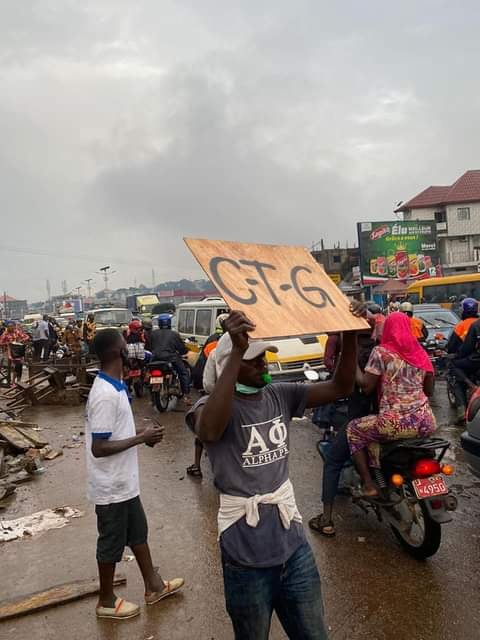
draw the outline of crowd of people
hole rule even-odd
[[[11,321],[2,321],[0,325],[0,354],[8,364],[8,368],[12,371],[12,384],[14,385],[21,380],[24,365],[26,361],[27,345],[31,345],[31,361],[36,362],[48,362],[55,359],[59,356],[70,358],[73,363],[80,363],[82,357],[93,353],[93,343],[96,333],[96,328],[93,314],[89,314],[84,320],[70,320],[66,326],[62,327],[54,318],[44,315],[41,320],[35,322],[28,331],[19,322]]]
[[[433,365],[420,343],[419,326],[413,323],[410,306],[384,316],[376,308],[367,313],[371,328],[363,333],[350,332],[330,337],[327,349],[332,376],[327,381],[308,384],[288,383],[270,384],[265,354],[278,348],[266,342],[250,341],[248,335],[256,327],[243,313],[234,311],[219,319],[216,331],[203,346],[194,379],[204,392],[186,414],[186,423],[195,436],[195,463],[187,470],[191,476],[201,477],[200,457],[206,448],[220,498],[218,525],[226,604],[236,638],[268,639],[272,615],[275,610],[289,638],[326,639],[319,571],[305,534],[288,470],[290,420],[294,417],[332,405],[339,399],[349,397],[349,419],[345,429],[338,434],[325,465],[323,483],[323,513],[309,521],[311,529],[327,536],[334,536],[333,508],[340,472],[346,460],[352,457],[361,478],[363,495],[373,501],[381,497],[370,471],[379,465],[379,447],[382,442],[409,437],[430,435],[437,428],[428,400],[433,388]],[[130,341],[114,331],[101,332],[94,342],[102,367],[88,400],[87,452],[90,492],[96,504],[99,534],[97,550],[101,588],[97,616],[123,618],[138,614],[141,608],[114,596],[112,578],[115,565],[127,543],[135,551],[145,583],[146,599],[157,601],[181,588],[184,579],[162,580],[152,567],[147,545],[146,521],[138,494],[136,457],[131,451],[140,443],[154,444],[163,438],[163,430],[155,425],[137,436],[122,376],[122,358],[127,357]],[[149,345],[153,352],[166,357],[165,345],[171,345],[168,352],[181,358],[183,349],[176,342],[178,334],[151,333]],[[351,310],[357,315],[366,313],[364,306],[356,303]],[[116,495],[114,487],[129,487],[128,492]]]
[[[324,362],[331,375],[328,380],[306,384],[292,383],[271,384],[265,353],[278,350],[274,344],[248,339],[255,326],[241,311],[219,316],[215,333],[205,342],[193,373],[193,385],[202,392],[198,401],[190,407],[190,379],[184,370],[187,347],[171,326],[170,316],[159,317],[157,330],[148,322],[133,321],[125,333],[110,328],[97,332],[89,317],[81,327],[73,324],[66,328],[61,341],[75,353],[75,344],[85,344],[101,363],[87,403],[86,454],[89,498],[95,504],[98,531],[97,556],[100,586],[96,615],[101,618],[126,619],[140,614],[140,606],[116,596],[113,587],[114,566],[121,560],[125,546],[132,548],[144,580],[146,604],[151,605],[177,592],[184,584],[183,578],[164,579],[150,557],[147,521],[139,495],[137,446],[144,443],[152,447],[163,440],[164,430],[156,424],[139,432],[136,428],[124,376],[129,358],[150,355],[154,359],[170,361],[178,374],[186,406],[186,424],[195,437],[195,458],[187,473],[201,479],[201,455],[206,449],[219,494],[218,531],[224,580],[226,606],[237,639],[268,639],[272,615],[275,610],[288,638],[327,639],[319,572],[304,530],[288,468],[290,420],[312,409],[314,422],[322,427],[330,424],[337,400],[348,398],[348,418],[329,447],[323,470],[322,512],[308,521],[312,531],[330,538],[336,534],[333,512],[341,471],[347,461],[352,459],[361,480],[362,498],[373,501],[383,499],[372,472],[380,466],[380,445],[398,439],[430,436],[437,427],[429,402],[434,387],[434,368],[424,345],[426,326],[413,314],[412,304],[406,301],[385,313],[378,307],[353,303],[351,312],[368,318],[369,330],[329,335]],[[462,302],[461,317],[447,345],[456,368],[467,373],[475,360],[480,330],[477,302],[467,298]],[[45,358],[50,338],[50,323],[46,317],[36,328],[36,357]],[[19,327],[9,326],[0,338],[0,344],[9,345],[26,340]]]

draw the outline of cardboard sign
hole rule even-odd
[[[256,326],[256,331],[251,335],[256,338],[270,338],[364,329],[369,326],[365,320],[353,316],[349,310],[349,302],[321,267],[304,247],[253,244],[185,238],[185,242],[208,276],[212,283],[225,299],[231,309],[242,310]]]

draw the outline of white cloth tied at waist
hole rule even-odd
[[[218,538],[227,529],[245,516],[247,524],[251,527],[255,528],[258,524],[260,517],[258,505],[262,504],[277,505],[281,521],[285,529],[289,529],[292,521],[302,523],[302,517],[298,510],[295,499],[293,486],[289,478],[274,492],[261,495],[257,494],[247,498],[239,496],[234,496],[222,493],[220,496],[220,505],[218,515]]]

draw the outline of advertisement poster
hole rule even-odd
[[[358,230],[362,278],[365,285],[381,282],[389,278],[401,280],[408,280],[424,278],[441,275],[436,228],[436,223],[432,221],[396,221],[385,222],[361,222],[357,224]]]

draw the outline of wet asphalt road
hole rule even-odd
[[[448,482],[460,501],[452,523],[444,526],[442,544],[438,554],[426,562],[415,561],[402,551],[388,529],[350,503],[347,497],[338,499],[336,539],[330,540],[308,534],[322,575],[327,622],[333,640],[473,640],[480,637],[480,614],[479,607],[480,479],[475,479],[465,467],[458,444],[460,430],[450,425],[445,388],[439,383],[433,403],[441,432],[454,443],[449,455],[458,472]],[[184,592],[144,611],[140,617],[123,623],[95,620],[94,597],[0,624],[0,640],[79,640],[88,639],[117,640],[190,640],[226,640],[233,637],[224,607],[222,579],[216,540],[216,495],[207,463],[202,483],[185,476],[185,467],[193,461],[193,438],[183,426],[183,413],[173,412],[161,418],[167,429],[164,443],[154,449],[143,446],[140,451],[142,497],[150,525],[150,542],[154,558],[166,578],[183,575],[187,582]],[[95,576],[95,515],[85,499],[84,445],[66,449],[62,457],[46,464],[47,472],[28,485],[22,485],[10,507],[0,513],[0,519],[22,516],[46,508],[69,504],[85,511],[85,515],[62,529],[49,531],[38,537],[0,544],[0,601],[63,582]],[[292,425],[290,466],[299,508],[305,520],[318,513],[321,465],[315,446],[318,434],[307,418]],[[44,407],[23,416],[38,422],[54,447],[72,443],[72,436],[83,431],[83,408]],[[118,569],[127,575],[128,585],[119,589],[119,594],[141,603],[142,583],[134,562],[122,562]],[[147,401],[135,401],[135,413],[140,426],[151,413]],[[286,637],[275,619],[270,638],[278,639]]]

